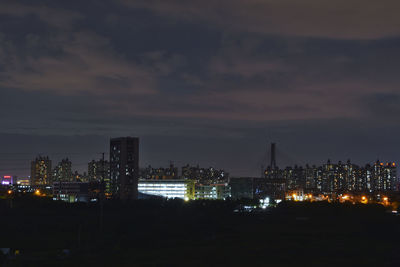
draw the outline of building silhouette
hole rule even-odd
[[[147,167],[140,170],[140,177],[141,179],[154,180],[166,180],[177,179],[179,178],[178,173],[178,168],[173,165],[173,163],[172,162],[168,168],[159,167],[161,168],[154,168],[150,165]]]
[[[276,163],[276,144],[271,142],[271,160],[270,164],[267,168],[264,173],[264,177],[258,179],[254,179],[255,187],[255,195],[260,198],[271,197],[274,199],[283,199],[285,195],[286,187],[286,180],[280,174],[280,170]]]
[[[106,182],[106,188],[105,193],[111,197],[125,200],[130,199],[137,199],[138,195],[139,160],[139,138],[133,137],[121,137],[119,138],[114,138],[110,140],[110,180]]]

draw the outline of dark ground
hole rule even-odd
[[[0,224],[1,230],[0,247],[8,247],[20,250],[20,254],[14,259],[3,262],[5,266],[197,266],[400,266],[400,217],[387,213],[382,206],[366,205],[316,203],[285,203],[267,212],[253,213],[232,213],[237,203],[213,201],[195,201],[191,202],[150,200],[127,203],[107,202],[104,206],[104,218],[102,230],[99,221],[100,205],[75,204],[71,205],[44,199],[26,199],[13,199],[11,210],[9,200],[0,200]],[[68,249],[71,253],[63,253],[62,249]]]

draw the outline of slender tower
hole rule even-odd
[[[271,143],[271,159],[270,166],[272,170],[276,169],[276,143]]]

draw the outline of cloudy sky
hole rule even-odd
[[[188,163],[223,168],[235,176],[259,176],[261,166],[268,159],[267,148],[269,142],[278,143],[278,165],[321,164],[329,158],[335,161],[351,159],[355,163],[363,164],[378,159],[396,161],[400,160],[400,87],[400,5],[398,0],[367,1],[363,0],[190,0],[129,0],[80,1],[28,0],[12,1],[0,0],[0,7],[0,174],[29,175],[30,161],[36,154],[48,155],[56,162],[65,156],[71,158],[75,168],[83,172],[88,161],[108,151],[108,138],[119,136],[139,136],[141,140],[140,165],[167,166],[171,160],[179,166]]]

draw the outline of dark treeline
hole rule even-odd
[[[287,202],[280,203],[277,207],[263,212],[244,213],[232,212],[242,205],[254,204],[250,201],[190,201],[153,199],[130,202],[104,201],[103,210],[98,203],[90,204],[79,203],[69,204],[44,198],[23,197],[19,198],[0,200],[1,230],[0,247],[8,247],[20,250],[20,256],[6,262],[10,266],[43,266],[98,265],[133,266],[131,265],[170,266],[190,265],[199,266],[219,266],[223,265],[244,266],[249,264],[278,266],[301,265],[317,265],[332,266],[352,264],[368,266],[397,266],[400,260],[396,250],[400,234],[399,217],[389,214],[381,205],[359,205],[318,202],[313,203]]]

